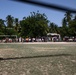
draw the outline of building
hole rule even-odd
[[[46,41],[57,42],[61,41],[61,37],[60,34],[54,33],[47,33],[47,36],[48,40]]]

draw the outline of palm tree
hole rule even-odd
[[[1,35],[4,34],[5,24],[4,25],[4,20],[0,19],[0,33]]]
[[[9,15],[6,17],[7,27],[12,28],[13,26],[14,18],[10,15]]]
[[[4,28],[4,20],[0,19],[0,30],[3,26]]]
[[[64,27],[64,29],[67,25],[66,17],[64,17],[62,21],[62,27]]]
[[[15,29],[18,33],[19,23],[18,18],[15,18]]]
[[[69,25],[69,21],[70,22],[72,18],[72,14],[71,13],[67,11],[65,14],[65,18],[67,22],[67,25]]]

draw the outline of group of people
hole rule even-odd
[[[24,38],[20,37],[18,38],[5,38],[0,40],[0,42],[4,43],[8,43],[17,42],[45,42],[46,41],[45,38]]]

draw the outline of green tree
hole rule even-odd
[[[14,25],[15,23],[14,27],[16,32],[18,33],[20,25],[19,26],[19,22],[18,18],[15,18],[14,21]]]
[[[4,35],[5,23],[4,25],[4,20],[0,19],[0,35],[2,35],[3,34]]]
[[[5,20],[0,19],[0,28],[3,28],[5,26],[4,21]]]
[[[68,34],[68,30],[67,21],[65,17],[64,17],[62,21],[62,29],[61,27],[62,31],[62,35],[61,33],[62,37],[70,35]]]
[[[6,18],[7,27],[12,28],[13,28],[14,18],[10,15],[9,14]]]
[[[48,30],[48,22],[47,18],[45,14],[40,14],[39,12],[35,13],[36,12],[31,12],[31,16],[29,16],[25,19],[22,20],[20,24],[21,26],[22,31],[21,32],[22,36],[26,36],[25,37],[27,36],[30,37],[34,37],[45,36],[47,34]]]
[[[72,14],[71,13],[67,11],[65,14],[66,21],[69,22],[70,22],[72,18]]]
[[[65,16],[62,21],[62,29],[61,27],[62,31],[61,30],[63,38],[65,36],[70,36],[68,37],[72,36],[76,36],[76,17],[75,15],[73,19],[72,17],[73,17],[71,13],[70,12],[66,12],[65,15]]]
[[[71,36],[76,36],[76,19],[74,17],[74,19],[70,21],[69,26],[70,37]]]
[[[67,26],[67,22],[65,16],[62,21],[62,27],[66,28]]]
[[[50,23],[49,30],[50,33],[59,33],[59,31],[58,26],[54,23]]]

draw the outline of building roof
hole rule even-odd
[[[47,35],[58,35],[60,34],[54,33],[47,33]]]

